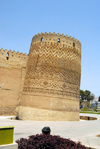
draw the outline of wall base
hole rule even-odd
[[[27,120],[42,121],[79,121],[79,112],[75,112],[63,111],[59,111],[47,110],[35,108],[25,107],[20,106],[19,109],[19,119],[23,120]]]

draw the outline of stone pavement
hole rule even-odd
[[[84,116],[88,116],[95,117],[99,118],[96,120],[84,121],[85,120],[77,121],[28,121],[16,120],[6,119],[10,117],[5,117],[1,116],[0,119],[0,126],[5,126],[14,125],[14,139],[15,141],[20,138],[29,138],[27,137],[31,135],[40,134],[41,133],[41,129],[46,126],[49,126],[51,129],[51,135],[58,135],[65,138],[69,138],[74,141],[78,142],[79,141],[84,145],[88,147],[92,147],[98,149],[100,149],[100,137],[96,137],[96,135],[100,134],[100,115],[96,114],[82,114],[82,113],[79,115]]]

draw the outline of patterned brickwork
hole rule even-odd
[[[48,33],[43,33],[36,35],[33,37],[29,53],[29,58],[27,64],[27,68],[26,75],[24,83],[23,91],[21,99],[21,106],[25,107],[25,106],[42,109],[64,111],[70,109],[70,113],[72,111],[78,111],[79,109],[79,90],[80,86],[81,66],[81,43],[76,39],[66,36],[58,34],[52,33],[54,34]],[[70,102],[76,102],[76,106],[73,106],[73,109],[68,107],[72,105],[70,105],[68,101],[68,100],[70,100]],[[59,104],[54,104],[55,99]],[[47,104],[44,106],[42,105],[41,100],[42,99],[43,104]],[[21,119],[23,119],[21,115],[22,114],[19,114]],[[65,120],[68,120],[67,116]],[[35,116],[32,116],[32,120],[33,118]],[[37,101],[38,105],[36,103]]]

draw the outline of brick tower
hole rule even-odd
[[[81,65],[81,44],[77,39],[66,36],[58,34],[53,33],[48,33],[44,33],[38,34],[33,37],[32,42],[30,47],[29,56],[27,64],[26,75],[24,82],[23,93],[22,91],[21,101],[19,109],[19,118],[23,120],[40,120],[44,121],[48,120],[55,121],[72,121],[79,120],[79,95],[80,87]]]

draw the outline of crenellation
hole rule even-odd
[[[60,33],[56,34],[55,35],[55,31],[54,33],[49,32],[48,34],[47,32],[39,34],[36,36],[37,35],[33,36],[32,41],[32,46],[34,42],[35,43],[44,42],[42,43],[47,42],[48,44],[48,41],[50,45],[50,41],[52,45],[52,42],[61,44],[65,44],[67,46],[71,46],[69,45],[73,46],[79,50],[80,50],[81,46],[81,42],[80,44],[79,40],[78,40],[73,37],[66,35],[65,37],[64,34],[58,34]]]
[[[64,36],[63,32],[61,36],[63,37]]]
[[[0,51],[3,51],[3,48],[1,48]]]
[[[48,35],[47,31],[46,33],[45,31],[44,35]]]
[[[5,68],[3,67],[8,68],[6,67],[12,68],[10,67],[14,68],[18,68],[19,66],[19,68],[24,67],[26,67],[26,63],[28,58],[28,56],[25,52],[25,54],[21,53],[23,52],[19,53],[19,50],[16,54],[15,50],[13,51],[5,49],[4,51],[4,49],[0,49],[0,54],[1,52],[0,57],[0,67],[1,67]]]
[[[17,54],[19,54],[19,51],[17,51]]]
[[[66,33],[65,37],[68,38],[68,35]]]
[[[17,56],[15,55],[20,55],[27,56],[27,54],[25,52],[23,55],[22,51],[20,54],[18,50],[16,53],[14,49],[14,51],[11,51],[11,49],[9,50],[5,49],[5,51],[2,47],[0,50],[0,53],[6,54],[9,53],[9,57],[11,55],[15,56],[13,55]]]
[[[59,32],[58,34],[55,34],[59,36],[60,36]]]
[[[55,32],[53,32],[53,35],[55,35]]]

